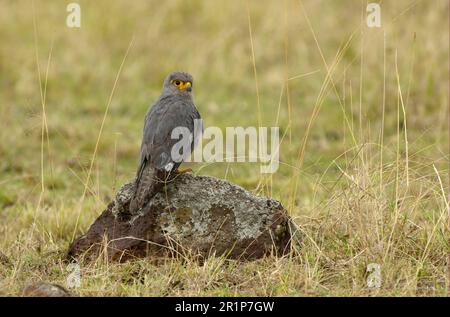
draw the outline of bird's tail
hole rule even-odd
[[[147,202],[161,189],[164,183],[164,179],[160,172],[155,168],[147,164],[143,164],[138,172],[135,183],[135,191],[133,196],[130,202],[129,211],[133,213],[137,212],[140,208],[144,207]]]

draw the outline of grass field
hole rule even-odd
[[[305,240],[291,256],[240,263],[212,257],[203,266],[170,258],[156,262],[145,259],[118,265],[99,258],[98,262],[81,266],[81,286],[71,291],[80,296],[268,295],[337,296],[445,296],[449,293],[448,256],[450,249],[447,207],[449,148],[448,132],[449,44],[448,1],[381,0],[382,28],[366,27],[366,1],[353,0],[215,1],[77,1],[81,7],[81,29],[66,28],[66,1],[0,0],[0,217],[0,250],[8,259],[0,260],[0,295],[20,295],[25,284],[41,280],[66,286],[69,273],[62,258],[73,237],[83,233],[109,202],[120,185],[134,177],[139,150],[144,113],[159,94],[164,76],[175,69],[187,70],[195,77],[195,101],[207,126],[281,126],[280,169],[271,176],[259,174],[259,164],[241,163],[190,164],[196,173],[224,178],[260,195],[269,195],[281,201],[300,228]],[[369,288],[367,267],[371,262],[380,265],[381,288]]]

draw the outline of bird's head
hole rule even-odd
[[[163,94],[179,94],[190,95],[192,91],[193,87],[193,77],[189,73],[178,71],[169,74],[166,78],[163,85]]]

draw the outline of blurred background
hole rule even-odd
[[[206,126],[257,126],[260,115],[262,126],[280,126],[280,169],[274,175],[260,175],[259,164],[236,163],[190,164],[196,173],[225,178],[261,195],[270,195],[282,202],[299,223],[316,230],[316,224],[308,220],[325,215],[348,216],[343,202],[333,195],[340,190],[363,188],[382,202],[380,210],[389,210],[409,198],[411,203],[400,206],[408,210],[416,205],[420,220],[414,221],[421,229],[429,227],[419,223],[431,219],[445,237],[444,219],[432,212],[443,209],[442,190],[447,190],[448,138],[448,58],[449,46],[448,1],[381,1],[382,28],[369,28],[366,24],[366,1],[351,0],[219,1],[76,1],[81,6],[81,28],[68,28],[66,24],[68,1],[16,1],[0,0],[0,216],[4,250],[19,250],[15,243],[31,226],[36,228],[44,241],[52,240],[51,250],[68,244],[74,230],[77,235],[84,231],[106,205],[121,185],[134,177],[141,139],[144,114],[159,95],[164,77],[173,70],[184,70],[193,74],[195,81],[194,98]],[[432,242],[437,268],[431,276],[443,278],[444,237]],[[369,197],[355,193],[355,204]]]

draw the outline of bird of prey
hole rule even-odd
[[[130,212],[134,213],[143,207],[161,188],[168,176],[177,173],[179,165],[190,155],[198,141],[199,136],[203,130],[203,126],[200,115],[193,101],[192,91],[193,87],[193,78],[189,73],[176,71],[168,75],[164,81],[161,95],[148,111],[145,117],[140,159],[135,182],[135,191],[130,203]],[[183,139],[175,132],[175,139],[173,131],[180,128],[189,132],[189,137]],[[183,142],[181,150],[173,151],[174,146],[178,146]]]

